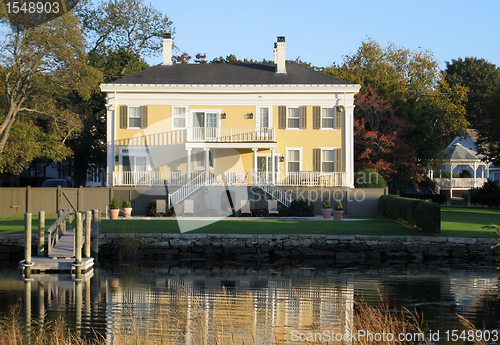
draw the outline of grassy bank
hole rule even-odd
[[[492,229],[484,229],[483,226],[493,224],[500,225],[500,208],[483,208],[447,207],[441,207],[441,226],[442,236],[455,237],[498,237]]]
[[[300,221],[264,219],[255,219],[251,220],[243,219],[232,219],[222,220],[192,231],[190,233],[242,234],[300,234],[339,235],[363,235],[386,236],[417,236],[422,234],[417,230],[392,220],[381,218],[374,218],[368,220],[335,222],[331,220],[327,221]],[[150,221],[138,220],[103,220],[102,227],[104,233],[179,233],[179,227],[176,219],[166,220],[155,220]],[[199,222],[195,220],[189,220],[189,222]],[[204,222],[199,221],[201,225]]]
[[[294,234],[347,235],[398,236],[420,236],[425,235],[416,229],[407,226],[396,221],[379,217],[375,217],[366,220],[358,221],[349,221],[335,222],[331,220],[319,221],[298,221],[274,219],[228,219],[216,222],[209,225],[190,232],[191,233],[242,234]],[[497,237],[492,230],[481,228],[486,225],[495,224],[500,225],[500,208],[479,208],[441,207],[441,226],[442,232],[441,236],[452,237]],[[103,219],[102,226],[103,233],[179,233],[179,227],[175,218],[158,218],[150,220],[134,219],[123,219],[114,221]],[[24,224],[23,215],[2,215],[0,219],[0,234],[24,234]],[[56,214],[47,214],[46,223],[47,229],[56,219]],[[34,213],[32,225],[34,233],[38,228],[38,215]],[[196,223],[196,220],[189,220]]]

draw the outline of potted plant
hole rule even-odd
[[[342,220],[343,212],[343,206],[340,200],[338,200],[335,206],[335,210],[331,213],[333,213],[333,217],[335,221],[340,221]]]
[[[110,219],[115,220],[113,219],[118,219],[119,213],[119,203],[115,196],[114,198],[113,196],[109,205],[109,215]]]
[[[129,218],[131,217],[132,209],[131,204],[128,198],[126,197],[125,197],[122,203],[122,207],[124,214],[124,218]]]
[[[332,210],[331,205],[329,200],[325,200],[323,203],[323,208],[322,210],[323,218],[327,218],[326,219],[330,218],[332,214]]]

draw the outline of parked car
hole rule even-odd
[[[72,187],[69,181],[65,179],[48,179],[43,183],[42,187],[56,187],[60,186],[62,187],[71,188]]]

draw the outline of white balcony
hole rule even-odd
[[[182,186],[189,182],[187,175],[180,172],[168,172],[164,173],[156,171],[148,172],[113,172],[113,185],[118,186],[130,186],[134,185],[145,186],[157,186],[161,185],[178,186]],[[302,172],[278,173],[274,176],[275,186],[304,187],[338,187],[343,186],[346,180],[346,172],[327,173],[315,172]],[[211,174],[206,180],[207,186],[250,186],[254,185],[253,175],[251,171],[241,172],[231,172],[226,172]],[[273,180],[272,172],[258,172],[256,173],[271,184]],[[190,179],[194,179],[201,172],[193,172]]]
[[[452,188],[467,189],[473,188],[480,187],[487,181],[487,178],[452,178],[454,179],[446,178],[433,178],[438,187],[446,189]]]
[[[195,127],[187,129],[187,142],[206,142],[229,143],[260,142],[275,142],[275,129],[266,127],[256,127],[234,128],[230,127],[226,128],[216,127]]]

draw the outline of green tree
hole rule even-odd
[[[22,31],[13,31],[2,21],[3,27],[7,33],[0,51],[0,63],[3,68],[2,78],[5,100],[7,104],[4,113],[0,115],[0,166],[7,166],[3,159],[3,155],[14,124],[21,117],[26,123],[36,126],[46,126],[39,131],[59,139],[62,143],[77,133],[80,127],[74,113],[69,109],[64,107],[64,98],[71,93],[77,93],[83,98],[88,98],[92,92],[97,89],[100,73],[85,63],[85,45],[78,19],[71,14],[66,14],[40,26]],[[32,151],[46,154],[50,150]],[[29,129],[20,125],[17,128],[17,134],[22,128]],[[45,139],[32,132],[35,138]],[[29,154],[27,158],[36,156]],[[55,159],[62,159],[59,155]]]
[[[500,86],[493,90],[485,103],[485,118],[484,125],[480,126],[478,133],[478,138],[477,143],[481,153],[485,155],[485,160],[494,162],[496,164],[500,164]]]
[[[146,5],[143,0],[107,0],[95,6],[86,2],[78,6],[77,13],[83,24],[83,33],[87,40],[89,53],[96,52],[100,54],[107,54],[121,50],[127,52],[121,57],[150,56],[155,55],[162,50],[162,39],[164,35],[175,31],[169,18],[157,10],[153,8],[151,4]],[[132,63],[133,59],[124,63],[120,74],[125,76],[128,62]]]
[[[464,59],[460,58],[446,63],[445,74],[446,72],[446,80],[451,87],[460,85],[467,88],[466,117],[472,128],[477,128],[484,124],[486,108],[486,103],[489,96],[496,87],[500,85],[500,69],[493,64],[483,59],[471,57],[467,57]]]

